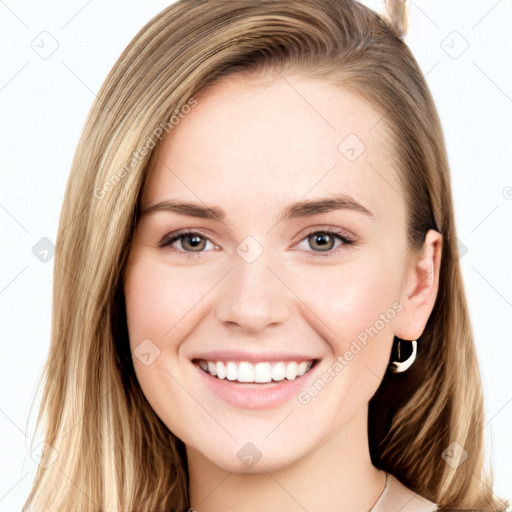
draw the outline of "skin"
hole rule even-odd
[[[423,332],[437,295],[442,238],[437,232],[429,231],[422,251],[409,252],[406,242],[405,202],[393,166],[393,145],[380,114],[355,94],[324,81],[301,77],[271,80],[233,75],[213,85],[197,97],[198,105],[165,137],[159,146],[142,199],[142,210],[161,201],[174,199],[223,208],[227,217],[222,221],[156,210],[141,217],[131,246],[124,286],[131,351],[147,338],[161,352],[149,366],[132,357],[137,377],[149,404],[170,430],[185,443],[189,467],[191,505],[200,511],[367,511],[382,493],[385,475],[370,462],[367,431],[368,402],[377,389],[387,368],[394,335],[406,340],[417,339]],[[190,359],[193,354],[215,348],[253,352],[278,350],[308,354],[319,359],[312,382],[328,372],[362,331],[372,325],[397,303],[402,307],[307,405],[294,398],[283,405],[265,410],[248,410],[229,405],[205,387]],[[300,218],[277,221],[283,208],[296,201],[321,198],[334,192],[347,194],[372,212],[373,218],[351,209],[338,209]],[[165,235],[184,228],[201,230],[199,249],[186,238],[162,249],[158,245]],[[352,132],[366,145],[358,159],[350,162],[337,146]],[[254,262],[247,263],[235,250],[248,235],[255,238],[264,250]],[[354,239],[350,246],[329,238],[323,247],[311,234],[326,228],[342,230]],[[246,468],[236,454],[249,441],[263,454],[258,463]]]

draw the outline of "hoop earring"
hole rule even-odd
[[[417,341],[415,340],[409,341],[412,345],[412,352],[410,356],[404,361],[395,361],[391,362],[389,367],[391,372],[395,373],[399,373],[404,372],[410,368],[414,362],[416,358],[417,352]],[[406,340],[398,339],[398,344],[397,349],[398,359],[400,359],[401,346],[401,342]]]

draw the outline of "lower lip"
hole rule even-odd
[[[198,366],[195,365],[197,370],[205,381],[207,386],[217,395],[226,402],[238,408],[260,410],[271,409],[280,406],[299,394],[304,389],[315,369],[316,365],[303,375],[293,380],[284,379],[283,381],[260,384],[250,383],[241,383],[224,379],[219,379],[207,373]]]

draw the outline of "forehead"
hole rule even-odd
[[[274,208],[277,203],[286,203],[336,193],[348,193],[379,216],[401,212],[404,206],[395,170],[393,142],[380,113],[356,94],[325,81],[300,77],[264,81],[235,74],[215,84],[196,97],[198,103],[161,142],[149,176],[149,182],[142,200],[145,205],[172,198],[223,205],[227,204],[251,210],[252,215],[260,208]]]

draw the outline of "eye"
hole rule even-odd
[[[177,252],[193,258],[206,251],[208,243],[212,244],[214,250],[218,250],[221,248],[216,245],[207,237],[199,232],[185,229],[166,235],[158,244],[159,248],[171,247]],[[311,256],[320,256],[324,257],[337,254],[340,250],[333,250],[337,241],[339,243],[338,248],[344,246],[353,244],[353,240],[341,233],[333,230],[326,229],[312,232],[302,239],[300,243],[307,241],[315,254]],[[181,250],[177,247],[178,243],[181,247]]]
[[[319,256],[324,257],[338,254],[339,250],[333,250],[336,242],[339,242],[338,248],[347,245],[353,244],[353,240],[349,238],[345,235],[336,231],[325,229],[327,230],[314,231],[307,235],[301,242],[309,242],[309,247],[313,248],[313,252],[312,256]]]
[[[208,243],[213,244],[210,239],[203,235],[202,233],[189,230],[181,230],[167,235],[159,242],[158,247],[163,248],[170,246],[178,252],[194,257],[194,253],[200,253],[205,252],[205,248]],[[176,246],[177,241],[183,250],[179,250]],[[214,249],[218,249],[220,248],[214,244]]]

